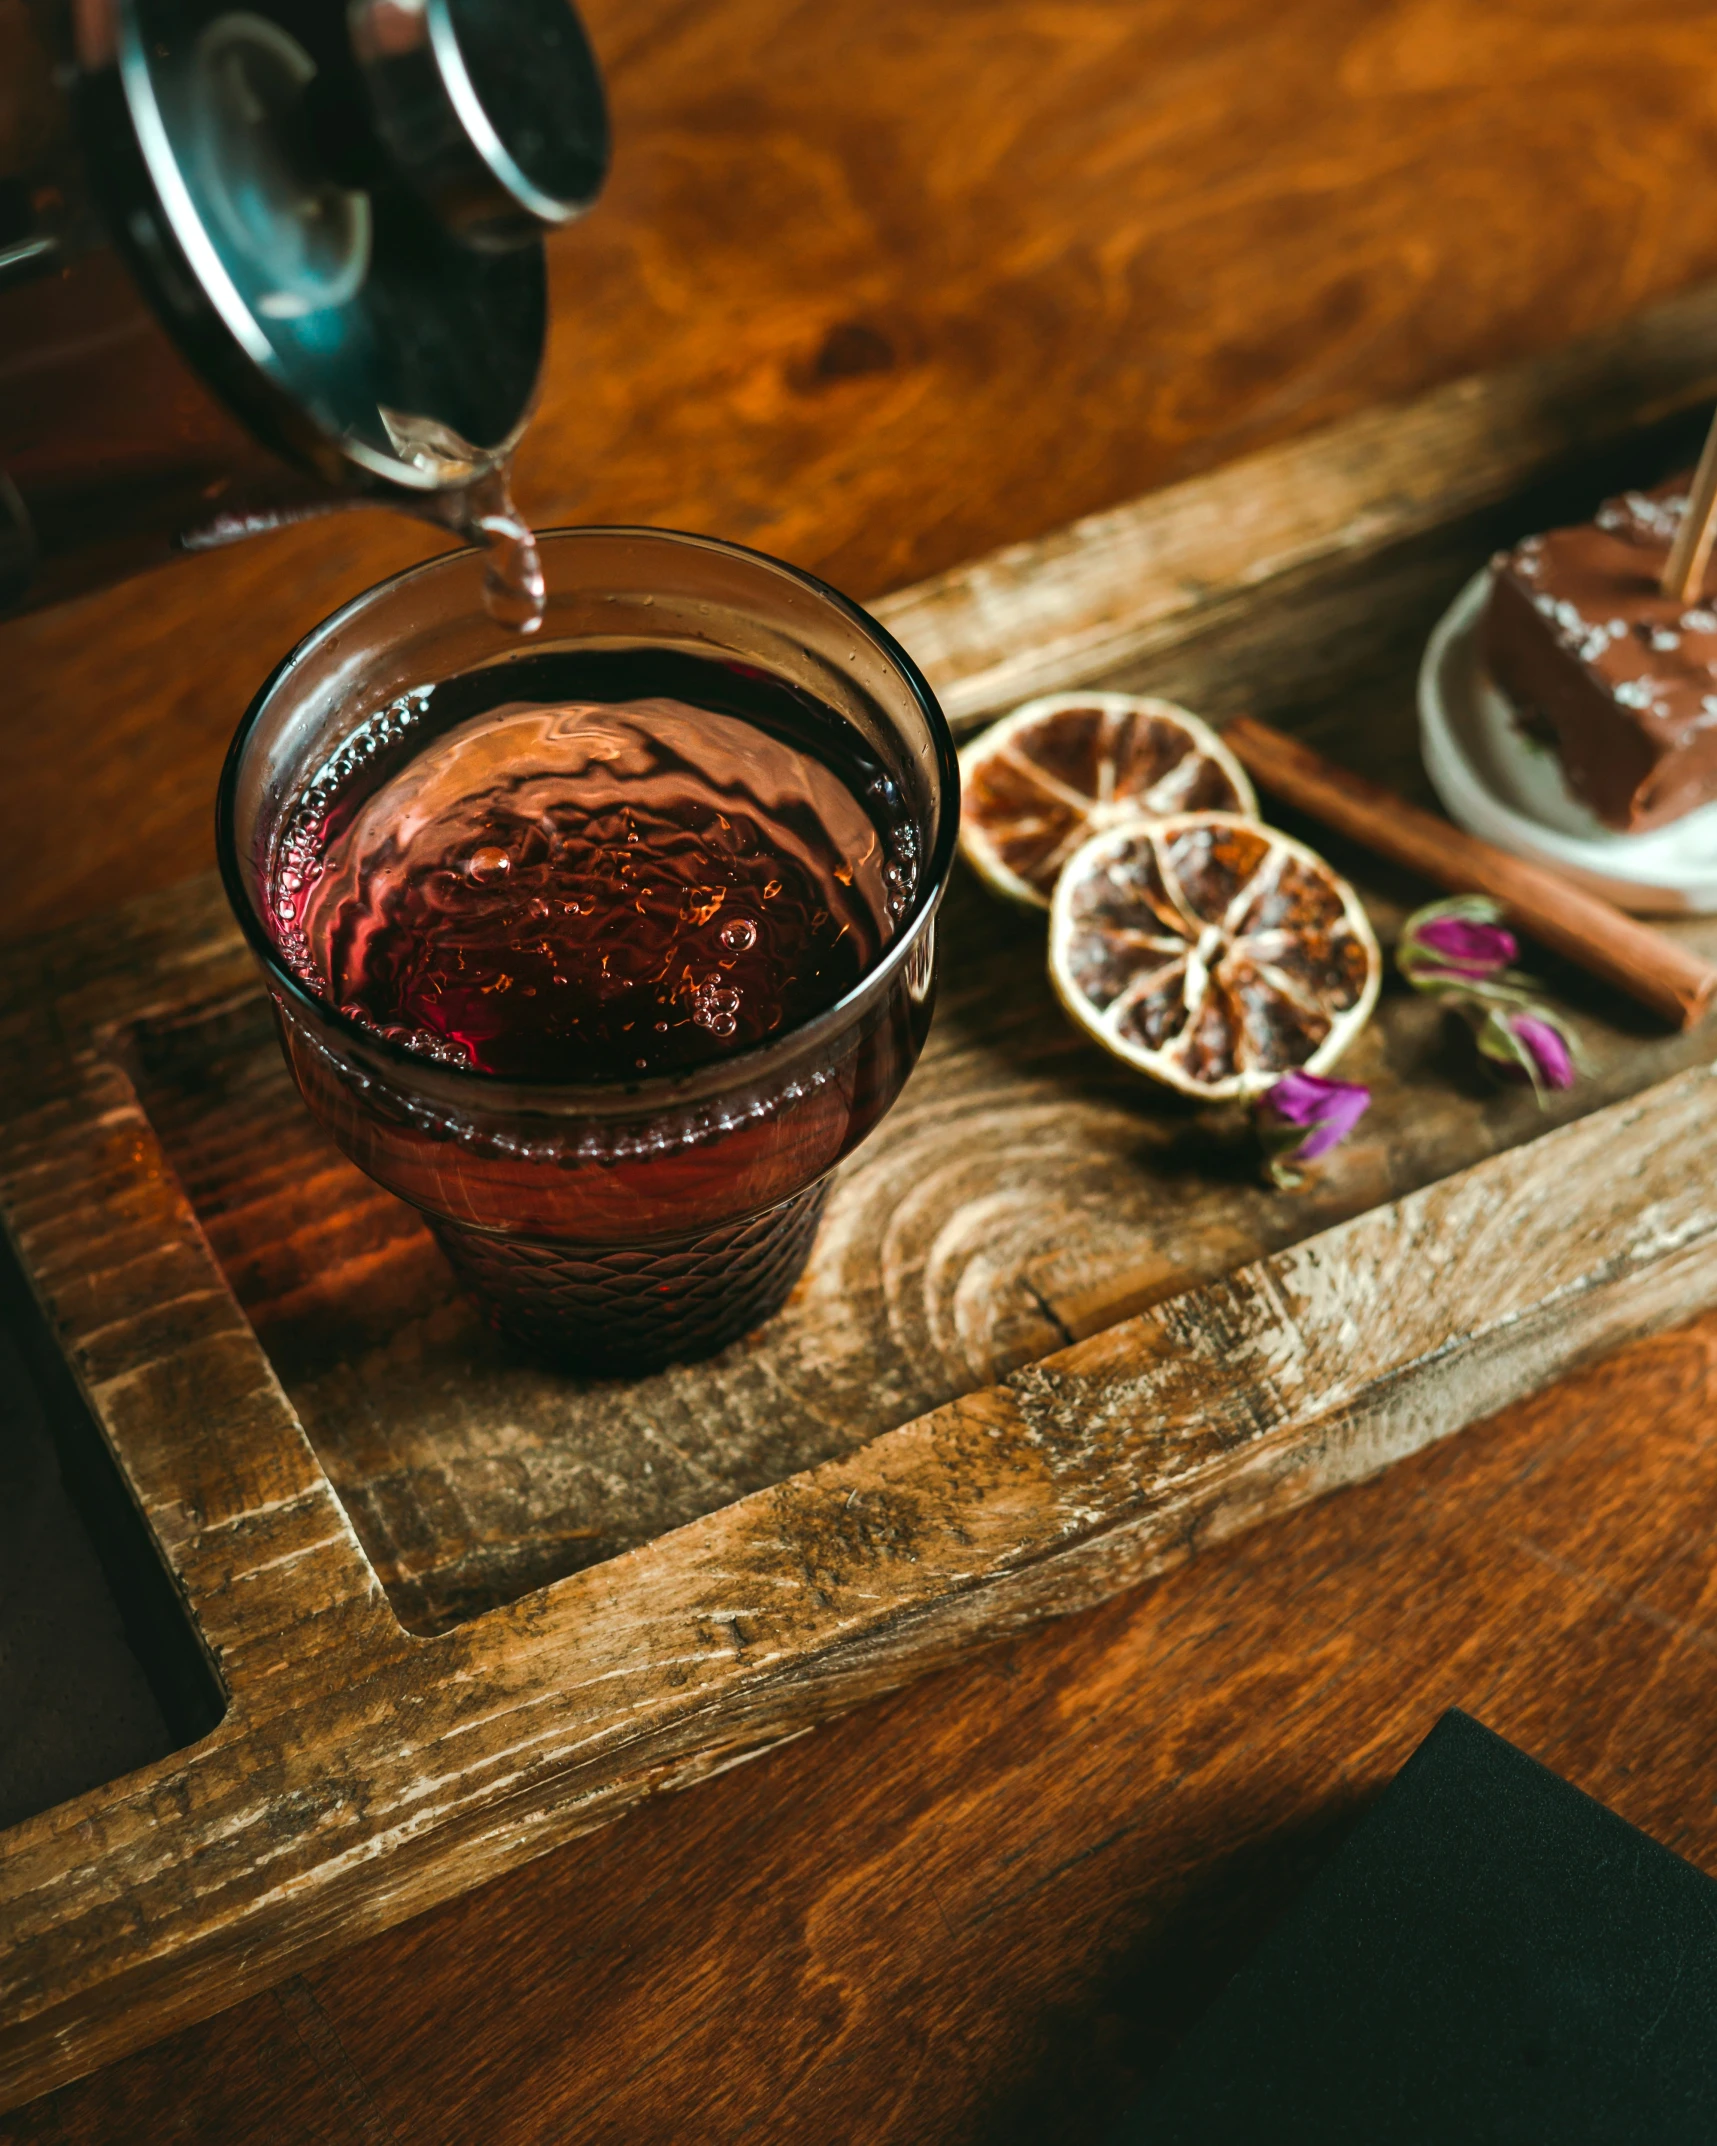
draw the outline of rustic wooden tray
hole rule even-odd
[[[1597,1070],[1551,1113],[1480,1082],[1426,1004],[1397,989],[1348,1064],[1378,1101],[1314,1191],[1265,1193],[1239,1123],[1145,1090],[1066,1027],[1042,977],[1042,927],[960,882],[945,908],[945,987],[929,1052],[894,1115],[841,1174],[808,1276],[781,1317],[713,1362],[634,1382],[581,1382],[512,1356],[483,1332],[415,1215],[365,1183],[323,1141],[289,1089],[256,980],[215,886],[202,882],[0,961],[0,1214],[41,1335],[112,1453],[172,1587],[142,1576],[197,1644],[162,1654],[186,1748],[0,1836],[0,2107],[43,2090],[719,1766],[797,1732],[1010,1626],[1088,1604],[1245,1525],[1382,1466],[1607,1347],[1717,1299],[1717,1203],[1701,1163],[1717,1122],[1712,1036],[1669,1036],[1570,973],[1552,979],[1581,1020]],[[1357,421],[980,563],[880,606],[965,725],[1044,687],[1091,682],[1167,691],[1219,714],[1245,705],[1416,794],[1412,677],[1428,626],[1489,547],[1685,458],[1717,380],[1717,292],[1699,292],[1605,339]],[[1345,854],[1385,937],[1422,891]]]

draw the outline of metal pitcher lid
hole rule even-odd
[[[107,164],[115,234],[183,343],[239,412],[342,488],[402,487],[420,494],[458,486],[506,457],[531,411],[547,325],[542,231],[578,216],[595,198],[607,169],[608,129],[599,72],[568,0],[352,0],[352,7],[273,0],[236,8],[216,0],[114,0],[103,25],[137,153]]]

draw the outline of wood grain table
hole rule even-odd
[[[644,1812],[1,2121],[5,2141],[406,2142],[1091,2140],[1445,1705],[1461,1704],[1708,1869],[1717,1870],[1717,1570],[1717,1317],[1632,1349],[1371,1484],[1265,1528],[1102,1610],[1065,1622]],[[895,0],[599,0],[587,11],[610,72],[621,158],[600,215],[556,245],[557,342],[522,492],[540,520],[635,519],[707,529],[777,550],[866,597],[1342,414],[1599,328],[1717,269],[1717,224],[1693,210],[1717,177],[1707,9],[1603,0],[954,1],[930,11]],[[336,602],[429,547],[414,527],[357,516],[272,537],[0,631],[0,930],[23,933],[204,868],[218,755],[249,692],[284,645]]]

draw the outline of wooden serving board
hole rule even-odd
[[[0,1214],[44,1340],[116,1462],[194,1645],[179,1666],[184,1749],[0,1835],[0,2107],[44,2090],[702,1774],[775,1742],[1014,1625],[1089,1604],[1260,1518],[1371,1472],[1622,1340],[1717,1301],[1717,1201],[1701,1162],[1717,1127],[1714,1035],[1670,1036],[1568,972],[1546,972],[1583,1027],[1595,1073],[1542,1117],[1529,1094],[1487,1086],[1429,1005],[1396,988],[1343,1068],[1374,1087],[1374,1110],[1311,1191],[1266,1192],[1241,1120],[1166,1098],[1082,1043],[1057,1013],[1043,973],[1042,925],[959,881],[944,910],[944,986],[930,1049],[893,1116],[841,1173],[808,1275],[783,1315],[712,1362],[630,1382],[583,1382],[517,1358],[484,1333],[415,1214],[368,1185],[326,1145],[290,1090],[255,973],[210,882],[0,959]],[[988,560],[880,606],[965,725],[1047,687],[1086,683],[1165,691],[1218,715],[1245,705],[1418,795],[1412,677],[1430,623],[1489,548],[1685,460],[1717,381],[1717,292],[1703,291],[1599,341],[1354,422]],[[1386,939],[1423,890],[1338,851]]]

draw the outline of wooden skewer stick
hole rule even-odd
[[[1702,591],[1717,525],[1717,418],[1713,419],[1692,484],[1688,504],[1660,579],[1661,594],[1673,602],[1686,603]]]
[[[1344,768],[1263,723],[1242,716],[1228,725],[1222,736],[1262,788],[1333,830],[1455,893],[1478,892],[1493,897],[1523,932],[1651,1008],[1677,1027],[1690,1027],[1702,1016],[1717,989],[1717,966],[1545,868],[1502,851]]]

